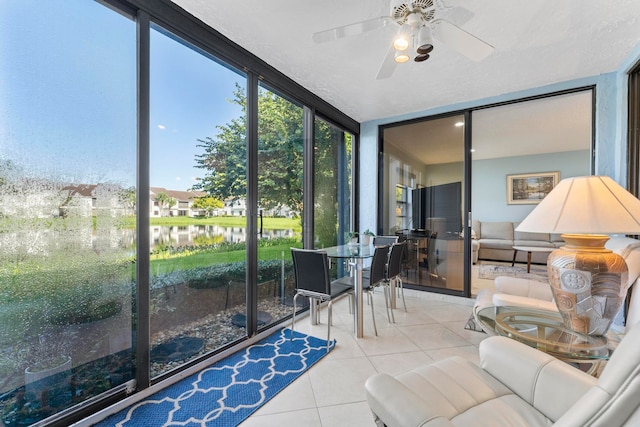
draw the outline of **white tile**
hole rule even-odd
[[[460,320],[467,320],[472,312],[472,307],[454,304],[450,304],[445,306],[439,306],[429,307],[428,314],[435,319],[440,322],[444,322]]]
[[[359,403],[345,404],[318,408],[321,421],[323,426],[338,427],[376,427],[371,410],[366,402],[357,402]]]
[[[366,336],[357,340],[357,343],[366,355],[369,356],[402,352],[410,352],[419,350],[419,347],[397,328],[393,327],[394,328],[388,328],[378,329],[379,336]]]
[[[326,359],[314,366],[308,371],[314,393],[318,407],[340,404],[366,401],[364,385],[367,379],[376,373],[376,370],[366,357],[359,358],[332,360]]]
[[[379,337],[374,336],[369,305],[363,305],[364,337],[356,340],[353,328],[353,315],[349,313],[348,301],[344,299],[334,303],[334,320],[330,335],[337,340],[336,348],[305,374],[248,419],[242,426],[273,426],[375,426],[372,415],[366,402],[364,384],[369,377],[377,372],[396,374],[451,356],[456,355],[478,362],[478,345],[487,335],[463,329],[471,312],[473,300],[469,299],[409,290],[405,290],[408,313],[403,312],[402,300],[398,297],[398,307],[395,311],[396,323],[390,325],[386,318],[383,294],[378,291],[374,296],[374,305],[379,333]],[[326,339],[326,309],[322,309],[322,325],[311,325],[308,317],[300,319],[295,330]]]
[[[280,413],[276,414],[262,415],[253,415],[239,425],[242,427],[322,427],[322,425],[317,408],[304,410]]]
[[[432,363],[435,361],[423,351],[416,351],[412,352],[406,352],[383,355],[369,357],[369,359],[379,373],[386,373],[390,375],[396,375],[413,369],[420,366]]]
[[[262,415],[308,409],[312,409],[316,408],[316,403],[308,374],[307,372],[294,381],[288,386],[275,396],[258,410],[254,415]]]
[[[345,359],[365,356],[365,354],[362,350],[353,334],[352,329],[346,332],[344,329],[332,328],[332,339],[337,340],[336,346],[325,359],[329,360],[338,359]]]
[[[446,322],[440,324],[443,326],[472,343],[476,345],[480,345],[478,344],[489,336],[485,333],[471,330],[463,329],[467,322],[467,319],[462,321]]]
[[[408,305],[407,312],[404,311],[401,302],[397,309],[394,310],[395,324],[396,326],[419,325],[437,324],[439,322],[434,317],[429,314],[429,309],[423,306],[414,306]]]
[[[412,326],[400,327],[399,329],[406,335],[422,350],[428,350],[471,345],[472,343],[449,330],[443,326],[439,325],[435,325],[427,327],[423,325],[419,325],[417,326]]]
[[[466,346],[445,348],[434,350],[429,350],[424,352],[435,361],[441,360],[449,357],[456,356],[460,356],[468,360],[470,360],[478,364],[480,363],[479,355],[477,346],[472,345]]]

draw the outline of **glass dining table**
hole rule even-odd
[[[368,258],[372,258],[375,250],[373,245],[348,244],[324,248],[320,249],[326,252],[329,258],[339,260],[347,259],[352,268],[350,274],[352,275],[354,284],[354,329],[357,338],[363,338],[363,281],[362,277],[363,261]]]

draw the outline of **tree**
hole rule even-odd
[[[205,210],[208,216],[210,216],[213,210],[223,207],[223,202],[213,197],[209,196],[202,196],[204,197],[199,197],[194,200],[193,207],[200,209]]]
[[[136,191],[135,187],[131,187],[122,190],[119,196],[120,202],[125,206],[125,211],[128,210],[133,214],[137,213],[136,212]]]
[[[258,149],[259,161],[258,178],[260,190],[258,204],[267,209],[283,206],[287,206],[297,212],[302,212],[302,154],[303,131],[302,108],[267,90],[261,88],[259,92],[258,109]],[[196,156],[196,166],[206,170],[205,176],[192,188],[205,191],[212,196],[221,200],[232,198],[241,198],[246,196],[247,156],[246,138],[247,130],[246,97],[243,88],[237,84],[232,103],[242,106],[242,115],[226,124],[216,127],[219,131],[215,138],[208,137],[198,141],[205,152]]]
[[[176,199],[163,192],[161,192],[157,194],[155,199],[158,203],[160,210],[161,216],[163,216],[163,212],[167,209],[167,215],[165,216],[168,216],[168,210],[169,210],[171,206],[175,205],[176,201]]]

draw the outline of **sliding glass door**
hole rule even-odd
[[[484,108],[473,112],[471,183],[473,191],[471,197],[471,212],[475,241],[473,254],[471,283],[473,293],[491,284],[498,273],[528,278],[528,271],[546,276],[546,254],[542,257],[533,256],[533,266],[527,266],[526,252],[515,252],[512,245],[518,245],[518,241],[530,241],[531,236],[524,236],[515,230],[516,225],[527,216],[559,180],[570,177],[591,175],[593,166],[593,110],[594,92],[589,88],[582,88],[575,91]],[[546,244],[534,241],[533,246]],[[537,239],[546,240],[541,234]]]
[[[383,165],[382,200],[380,214],[383,234],[398,235],[399,239],[407,241],[408,253],[404,261],[405,284],[421,289],[429,289],[462,295],[464,291],[464,222],[465,160],[464,114],[400,124],[383,128]]]
[[[405,263],[406,284],[417,288],[469,296],[488,286],[492,286],[497,264],[506,264],[496,271],[517,275],[523,266],[511,265],[514,258],[513,243],[518,237],[515,228],[542,198],[547,190],[537,191],[540,182],[548,183],[551,177],[563,178],[591,174],[593,170],[594,119],[593,114],[594,92],[592,88],[578,88],[569,91],[489,106],[482,106],[472,110],[381,126],[382,172],[380,176],[380,232],[387,234],[395,233],[408,242],[410,254]],[[515,258],[515,264],[527,259],[521,254]],[[548,189],[558,182],[555,178]]]

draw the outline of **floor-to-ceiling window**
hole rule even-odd
[[[316,118],[313,149],[314,155],[314,219],[314,239],[313,246],[320,248],[346,243],[346,233],[351,232],[352,186],[352,153],[353,135],[352,135],[322,119]]]
[[[258,212],[257,237],[257,267],[256,298],[258,302],[257,325],[260,330],[292,314],[291,303],[295,290],[290,247],[302,247],[302,228],[301,215],[303,208],[303,107],[278,94],[264,85],[260,85],[258,93],[258,121],[257,186],[258,190],[257,203]]]
[[[0,160],[0,424],[23,427],[121,386],[134,378],[133,306],[136,292],[134,269],[137,251],[135,237],[136,189],[136,30],[134,21],[94,1],[73,2],[53,0],[44,2],[8,1],[0,3]]]
[[[292,278],[289,248],[302,245],[304,197],[328,197],[337,200],[334,208],[318,213],[309,207],[310,224],[330,224],[332,242],[352,226],[351,146],[358,124],[317,99],[238,47],[159,0],[139,11],[137,2],[110,0],[108,8],[101,2],[35,2],[14,0],[0,3],[0,63],[3,79],[0,89],[0,397],[0,416],[6,426],[27,425],[48,417],[62,426],[96,409],[172,376],[223,350],[243,346],[249,338],[285,320],[291,313]],[[317,110],[341,125],[318,121],[317,153],[304,145],[311,134]],[[321,181],[304,181],[305,168],[313,164]]]
[[[152,378],[205,354],[246,336],[246,192],[247,155],[246,134],[246,76],[220,64],[210,56],[159,26],[154,26],[150,34],[150,208],[148,213],[150,225],[150,366]]]

